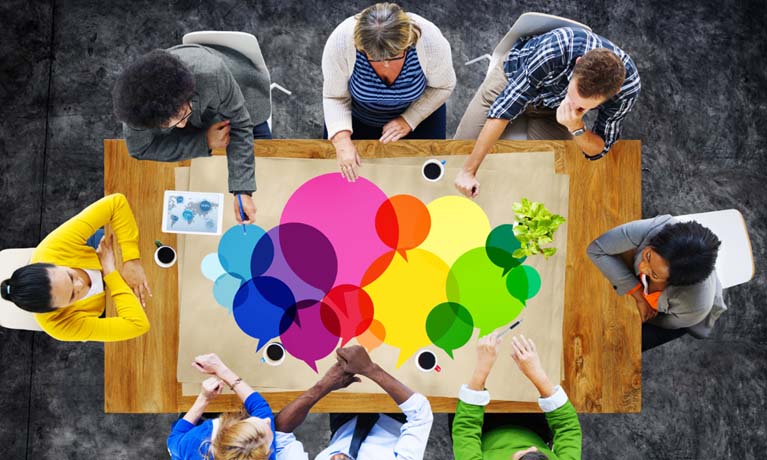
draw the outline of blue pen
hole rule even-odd
[[[241,198],[241,194],[238,194],[237,196],[239,204],[240,214],[243,224],[242,222],[243,234],[245,235],[247,234],[246,230],[246,226],[244,222],[246,219],[246,217],[244,213],[242,200]]]

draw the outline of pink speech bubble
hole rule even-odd
[[[335,285],[348,284],[359,286],[363,276],[371,264],[384,254],[391,250],[380,239],[376,231],[375,222],[376,214],[380,206],[387,200],[387,196],[374,184],[367,179],[361,178],[351,184],[338,173],[331,173],[316,177],[306,182],[293,193],[285,205],[280,222],[282,224],[294,222],[310,225],[324,234],[333,246],[337,257],[338,269]]]
[[[326,357],[335,350],[339,340],[339,336],[329,331],[325,323],[331,324],[331,329],[340,330],[337,317],[334,324],[332,323],[335,312],[327,305],[319,301],[305,300],[297,303],[295,307],[295,316],[285,315],[282,320],[292,322],[289,326],[281,325],[280,329],[285,331],[280,335],[282,344],[291,355],[303,361],[317,373],[316,361]]]

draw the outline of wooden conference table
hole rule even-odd
[[[499,141],[493,152],[555,152],[557,172],[570,175],[569,209],[563,332],[564,388],[578,411],[596,413],[627,413],[641,411],[641,323],[632,299],[618,297],[586,255],[586,248],[592,239],[612,227],[641,217],[641,147],[639,141],[621,141],[615,144],[606,158],[595,162],[586,161],[573,141]],[[178,266],[165,270],[151,262],[156,238],[172,246],[176,245],[175,234],[161,234],[161,214],[159,206],[163,198],[163,191],[175,189],[174,168],[180,164],[139,161],[129,157],[124,140],[105,140],[105,194],[119,192],[125,194],[132,206],[141,234],[140,246],[145,270],[154,294],[146,309],[151,325],[150,332],[134,340],[105,344],[105,413],[142,413],[183,412],[191,406],[194,397],[184,396],[176,377],[178,346]],[[362,158],[470,154],[474,141],[400,141],[385,146],[376,141],[355,141]],[[261,140],[255,144],[255,156],[334,159],[334,149],[327,140]],[[335,393],[326,397],[313,408],[319,412],[365,412],[396,411],[396,406],[386,394]],[[540,410],[535,402],[492,402],[486,410],[494,412],[523,412]],[[298,396],[300,392],[263,393],[276,412]],[[209,407],[210,411],[236,410],[242,405],[235,395],[221,395]],[[456,398],[430,398],[434,412],[454,412]],[[108,315],[115,315],[111,305]]]

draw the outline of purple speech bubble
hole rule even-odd
[[[280,334],[282,344],[291,355],[303,361],[317,373],[316,361],[325,357],[334,351],[339,341],[339,337],[328,330],[325,324],[331,323],[333,317],[338,322],[335,312],[328,306],[320,301],[306,300],[297,303],[294,308],[295,316],[292,321],[288,315],[284,317],[280,328],[285,331]],[[341,325],[331,324],[330,329],[339,330]]]

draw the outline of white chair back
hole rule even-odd
[[[5,300],[0,297],[0,326],[9,329],[19,329],[37,331],[42,331],[33,314],[21,309],[11,302]],[[20,248],[18,249],[7,249],[0,251],[0,281],[9,278],[16,269],[28,264],[34,250],[34,248]]]
[[[747,282],[753,278],[755,270],[754,260],[748,231],[742,215],[736,208],[718,211],[684,215],[674,217],[679,221],[685,222],[690,221],[695,221],[710,229],[721,241],[716,264],[716,271],[723,288],[727,288]]]
[[[182,39],[182,44],[191,44],[220,46],[235,50],[246,57],[259,69],[268,70],[260,50],[258,41],[254,35],[248,33],[235,31],[198,31],[185,34]],[[268,124],[271,130],[271,111],[268,120]],[[270,107],[272,102],[270,92]]]
[[[492,53],[488,70],[493,69],[499,60],[504,60],[515,42],[521,37],[539,35],[561,27],[573,27],[591,31],[590,27],[572,20],[548,14],[532,12],[528,12],[521,15],[513,25],[509,31],[497,46]]]

